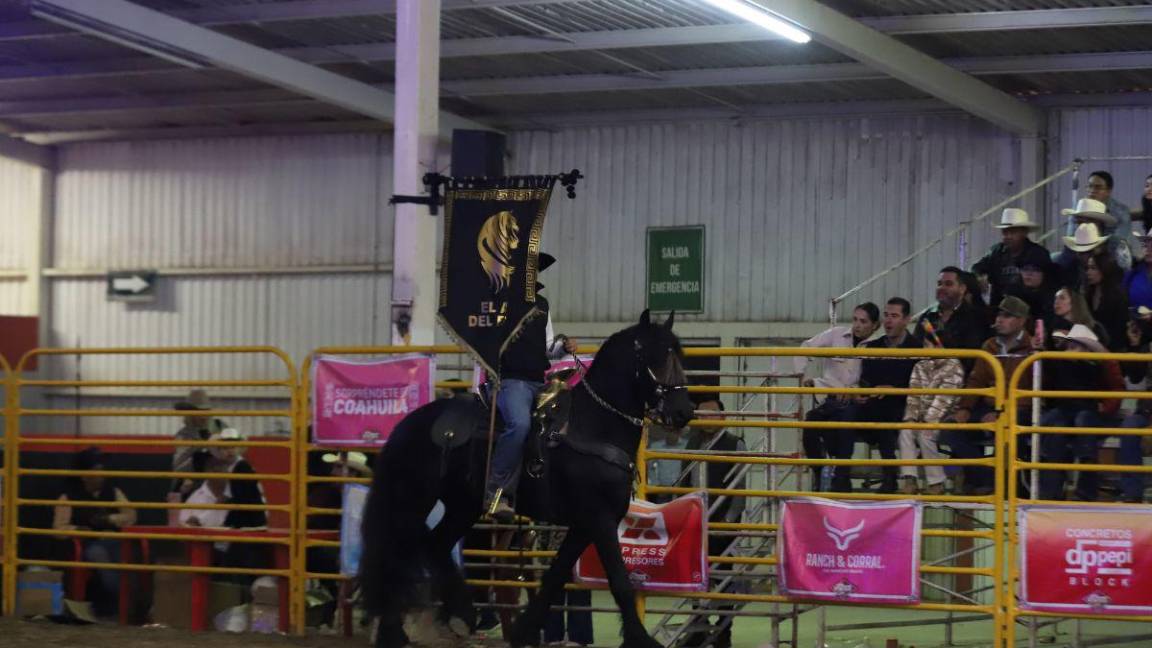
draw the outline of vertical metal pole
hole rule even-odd
[[[436,149],[438,141],[439,81],[440,0],[400,0],[397,4],[396,22],[395,103],[393,183],[395,194],[418,195],[425,193],[423,175],[436,169]],[[395,204],[392,298],[392,344],[433,344],[436,309],[438,304],[435,269],[436,249],[436,222],[426,205]]]
[[[962,227],[958,236],[958,253],[959,267],[963,269],[967,269],[968,229],[967,227]]]
[[[4,449],[3,484],[3,569],[2,576],[3,616],[14,616],[17,580],[17,536],[15,531],[18,521],[15,504],[18,496],[18,485],[16,477],[18,449],[16,439],[18,432],[18,422],[17,413],[19,397],[14,378],[15,374],[7,364],[0,358],[4,373],[3,377],[5,393],[3,412],[5,420]]]
[[[1037,360],[1032,366],[1033,390],[1038,391],[1042,389],[1042,360]],[[1034,431],[1031,435],[1031,450],[1030,461],[1037,464],[1040,460],[1040,434]],[[1034,500],[1039,499],[1038,490],[1039,470],[1033,469],[1029,473],[1030,498]],[[1041,402],[1039,397],[1033,397],[1032,402],[1032,426],[1039,426],[1041,414]]]
[[[310,357],[304,362],[299,376],[294,376],[291,389],[292,433],[293,444],[290,481],[294,498],[290,519],[293,541],[290,564],[292,576],[290,585],[291,599],[290,610],[291,630],[294,635],[306,635],[305,618],[306,614],[307,552],[308,529],[307,496],[307,457],[309,444],[307,418],[307,406],[311,361]]]

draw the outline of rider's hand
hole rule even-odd
[[[563,347],[565,352],[569,354],[574,354],[577,352],[578,344],[574,339],[565,337],[563,343]]]

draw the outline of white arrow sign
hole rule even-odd
[[[147,289],[151,284],[136,274],[129,277],[118,277],[113,279],[113,289],[118,292],[125,292],[133,294],[138,294]]]

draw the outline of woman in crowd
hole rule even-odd
[[[1128,298],[1123,286],[1123,273],[1110,256],[1089,257],[1085,264],[1085,299],[1089,306],[1093,319],[1101,325],[1107,335],[1107,348],[1112,351],[1121,352],[1127,348]]]
[[[64,531],[117,531],[136,522],[136,513],[134,509],[116,505],[128,501],[123,492],[102,476],[94,475],[68,476],[63,494],[57,499],[62,503],[54,508],[53,529]],[[92,603],[93,612],[98,616],[112,616],[116,614],[119,588],[119,574],[113,570],[97,569],[91,583],[88,598]],[[87,562],[116,563],[120,555],[120,541],[112,538],[84,538],[82,542],[82,559]],[[72,461],[72,471],[105,471],[104,460],[98,449],[93,446],[77,454]],[[103,502],[108,506],[69,506],[67,502]]]
[[[1033,339],[1033,348],[1037,350],[1054,349],[1053,334],[1057,331],[1067,332],[1075,325],[1079,324],[1090,329],[1099,341],[1106,345],[1107,333],[1092,315],[1090,307],[1084,297],[1077,291],[1067,287],[1057,290],[1053,301],[1052,314],[1045,322],[1045,340]]]
[[[1124,281],[1124,287],[1127,294],[1130,307],[1138,309],[1143,306],[1149,312],[1141,314],[1145,320],[1152,314],[1152,231],[1142,234],[1134,231],[1133,235],[1141,242],[1144,254],[1143,259],[1135,263],[1125,276]]]

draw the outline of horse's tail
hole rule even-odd
[[[375,462],[372,485],[364,508],[361,527],[362,547],[360,566],[360,582],[366,611],[373,615],[403,614],[416,600],[417,585],[424,572],[424,542],[427,532],[425,521],[436,495],[439,479],[435,467],[439,464],[441,450],[431,442],[428,431],[441,410],[443,401],[434,401],[409,415],[396,427]]]

